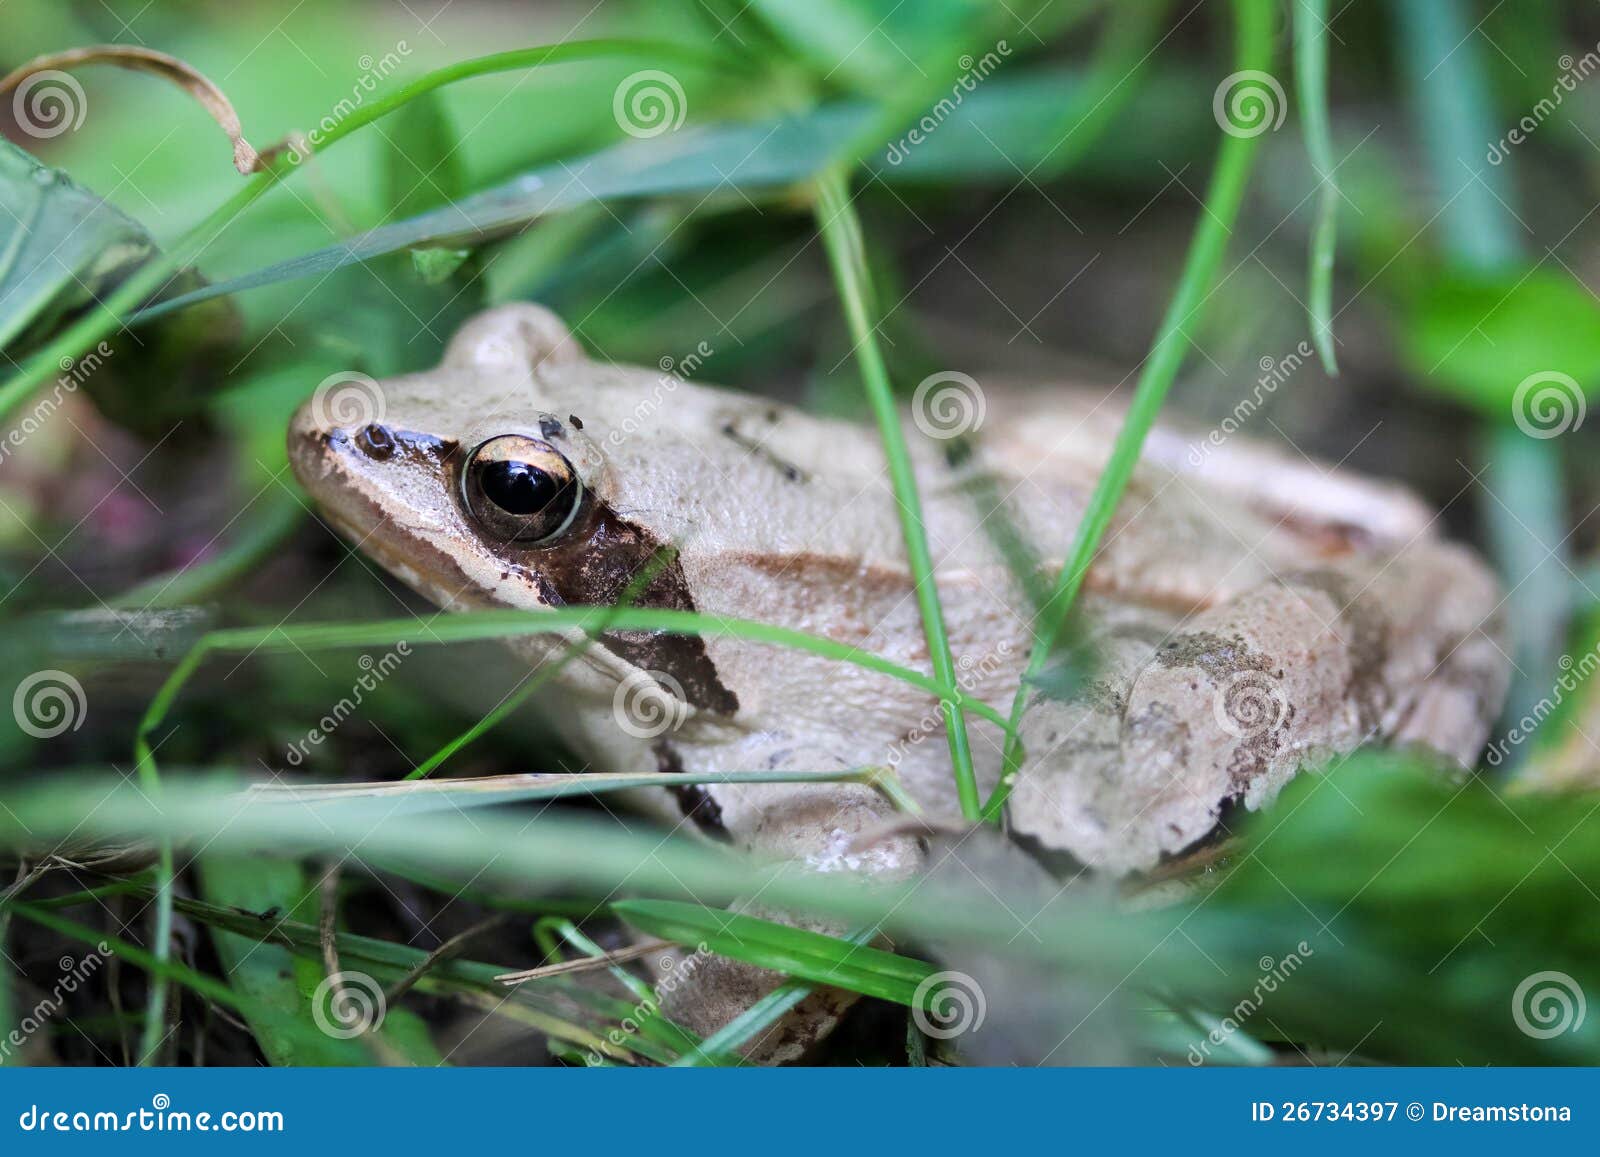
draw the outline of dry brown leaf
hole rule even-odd
[[[231,103],[217,86],[200,72],[179,58],[151,49],[118,45],[94,45],[35,57],[0,79],[0,96],[4,96],[31,76],[44,72],[67,70],[82,64],[108,64],[127,69],[152,73],[184,89],[203,107],[227,134],[233,146],[234,164],[240,173],[248,175],[261,167],[258,153],[243,136],[240,121]]]

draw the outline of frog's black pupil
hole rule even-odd
[[[481,481],[484,494],[497,506],[508,513],[519,515],[531,515],[540,513],[561,497],[569,487],[569,483],[558,480],[545,471],[528,463],[516,461],[498,461],[486,465],[482,472]]]

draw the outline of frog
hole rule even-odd
[[[1218,839],[1238,813],[1265,809],[1289,780],[1369,743],[1411,746],[1461,768],[1475,760],[1507,691],[1500,587],[1479,556],[1441,534],[1436,513],[1409,490],[1236,434],[1207,436],[1163,419],[1151,432],[1078,596],[1072,647],[1085,676],[1028,684],[1018,736],[1024,757],[1007,784],[1005,833],[1031,853],[1115,879],[1148,873]],[[314,396],[292,417],[287,438],[293,472],[333,528],[395,577],[444,610],[630,605],[781,624],[924,673],[933,669],[882,439],[874,426],[698,381],[667,358],[655,369],[593,359],[556,314],[529,302],[491,308],[462,325],[434,369],[385,379],[353,414]],[[925,846],[883,793],[862,782],[673,784],[686,772],[891,770],[928,823],[960,823],[962,814],[938,701],[924,686],[812,653],[739,637],[611,630],[592,640],[556,633],[507,639],[534,666],[560,661],[548,720],[593,770],[660,774],[638,803],[674,826],[812,871],[898,880],[921,869]],[[956,439],[922,435],[907,439],[957,684],[966,699],[1008,710],[1039,632],[1038,581],[1066,559],[1126,413],[1121,393],[1080,384],[983,381],[981,426]],[[967,714],[979,791],[987,798],[1001,779],[1007,734],[993,719]],[[734,995],[696,1027],[710,1029],[760,992],[731,965],[720,980]]]

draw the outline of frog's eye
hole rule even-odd
[[[582,484],[570,462],[546,441],[521,435],[502,435],[483,442],[471,452],[463,472],[463,496],[467,509],[486,531],[498,539],[537,544],[555,538],[571,526],[582,499]]]

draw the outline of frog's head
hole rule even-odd
[[[672,379],[671,398],[679,437],[640,421],[640,373],[589,361],[559,319],[539,307],[517,304],[481,314],[456,335],[437,369],[378,382],[354,374],[331,377],[296,413],[289,431],[289,456],[296,475],[330,521],[364,553],[443,608],[535,608],[615,604],[626,594],[632,605],[690,610],[697,604],[675,549],[681,545],[699,487],[716,479],[717,464],[693,446],[696,425],[713,422],[728,396]],[[611,634],[589,656],[619,675],[634,667],[671,675],[689,703],[720,712],[733,711],[737,700],[721,683],[700,639]]]

